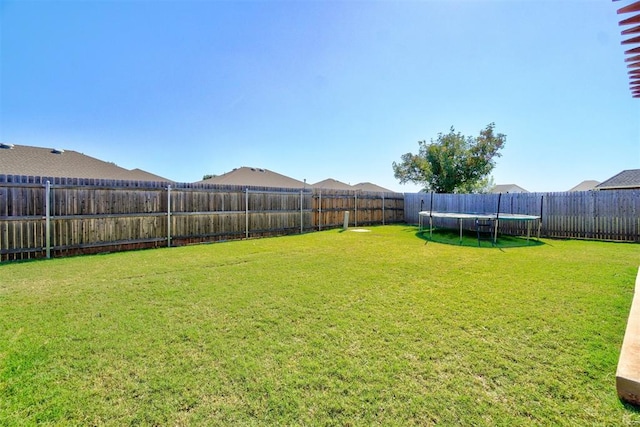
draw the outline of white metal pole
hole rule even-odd
[[[318,230],[321,231],[322,223],[322,193],[320,189],[319,194],[318,214]]]
[[[168,185],[167,188],[167,247],[171,247],[171,185]]]
[[[245,188],[245,238],[249,239],[249,192],[248,188]]]
[[[45,235],[46,257],[48,260],[51,256],[51,203],[50,205],[51,197],[51,185],[49,180],[47,180],[45,186]]]

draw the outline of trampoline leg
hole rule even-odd
[[[430,226],[430,238],[432,239],[433,224],[432,223],[432,217],[429,218]]]
[[[462,237],[463,239],[462,233],[463,235],[462,226],[462,221],[461,219],[457,220],[459,221],[460,237],[460,244],[462,244]]]

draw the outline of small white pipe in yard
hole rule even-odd
[[[171,247],[171,185],[168,185],[167,188],[167,247]]]
[[[51,197],[51,186],[50,181],[47,180],[45,186],[45,237],[46,253],[46,257],[48,260],[51,256],[51,202],[50,204]]]

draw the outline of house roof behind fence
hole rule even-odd
[[[161,181],[172,182],[167,179],[139,169],[130,170],[120,167],[113,163],[103,161],[72,150],[66,150],[0,143],[0,174],[9,175],[39,176],[67,178],[84,178],[139,181]]]
[[[166,181],[171,182],[171,180],[159,176],[143,170],[138,168],[136,168],[129,171],[129,174],[133,177],[129,179],[143,181]]]
[[[489,191],[492,193],[528,193],[529,191],[515,184],[503,184],[501,185],[496,185]]]
[[[568,190],[569,192],[582,191],[587,191],[592,190],[601,182],[594,180],[587,180],[583,181],[579,184]]]
[[[640,169],[633,169],[629,170],[624,170],[596,186],[595,189],[601,190],[614,189],[640,188]]]
[[[350,185],[340,181],[330,178],[318,182],[312,185],[313,188],[323,189],[338,190],[354,190],[354,187]]]
[[[354,185],[353,188],[357,189],[358,190],[370,192],[395,192],[391,190],[390,190],[369,182],[362,182],[364,183],[359,183]]]
[[[232,185],[284,188],[303,188],[309,186],[304,182],[263,168],[247,167],[240,167],[224,174],[200,181],[198,183],[209,184]]]

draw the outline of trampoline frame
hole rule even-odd
[[[433,225],[433,218],[446,218],[458,220],[460,237],[460,243],[462,243],[463,229],[462,224],[464,220],[490,220],[493,224],[493,233],[492,240],[495,245],[497,241],[498,228],[500,220],[511,221],[527,221],[527,242],[529,242],[531,231],[531,226],[534,221],[538,220],[538,231],[537,238],[540,239],[540,232],[541,216],[535,215],[514,214],[500,213],[474,213],[452,212],[424,211],[419,211],[419,226],[421,231],[423,228],[423,217],[429,217],[430,237],[432,239]]]

